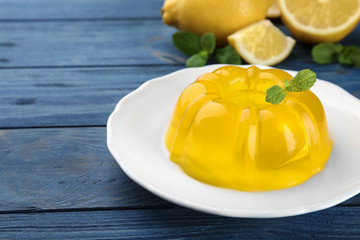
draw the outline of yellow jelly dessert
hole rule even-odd
[[[266,91],[270,86],[277,85],[284,86],[284,82],[293,78],[287,72],[277,69],[262,70],[254,66],[247,68],[232,66],[224,66],[210,73],[203,74],[183,91],[178,101],[165,137],[165,142],[170,154],[170,159],[181,167],[187,174],[196,179],[212,185],[246,191],[260,191],[282,189],[302,183],[323,169],[331,153],[332,143],[329,137],[326,118],[322,104],[316,96],[309,90],[302,92],[289,92],[282,103],[274,105],[265,101]]]

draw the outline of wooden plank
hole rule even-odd
[[[354,240],[360,238],[360,224],[359,219],[360,207],[339,207],[315,213],[300,216],[274,219],[256,219],[228,218],[209,215],[186,209],[165,209],[116,211],[70,212],[61,212],[26,214],[6,214],[0,215],[0,234],[2,239],[112,239],[194,239],[198,240],[219,239],[234,239],[241,240],[256,239],[263,240],[296,239],[339,239]]]
[[[183,66],[187,57],[176,49],[171,42],[171,36],[175,31],[175,29],[165,25],[159,20],[146,19],[148,20],[124,20],[60,22],[56,21],[46,22],[6,22],[0,23],[0,31],[2,35],[0,43],[0,67],[32,67],[97,66],[162,65],[178,65]],[[318,68],[323,67],[314,63],[311,58],[311,45],[298,43],[288,59],[275,67],[301,70],[298,68]],[[351,35],[344,40],[345,45],[356,44],[360,36],[360,26]],[[280,22],[278,25],[284,32],[289,33]],[[357,71],[350,68],[341,66],[344,71]]]
[[[103,18],[160,18],[160,10],[164,0],[140,0],[136,1],[128,0],[68,0],[65,1],[61,0],[30,0],[0,0],[0,20],[17,20],[52,19],[83,19],[92,18],[90,19]]]
[[[108,117],[119,100],[124,96],[135,89],[147,80],[164,75],[182,68],[182,66],[154,66],[150,67],[129,67],[107,68],[72,68],[38,69],[6,69],[0,70],[1,79],[0,84],[0,116],[0,128],[46,126],[74,126],[105,125]],[[347,68],[337,65],[330,65],[318,66],[312,65],[320,78],[328,80],[344,88],[355,96],[360,98],[360,85],[358,76],[359,70]]]
[[[71,128],[4,130],[0,130],[0,211],[76,208],[139,207],[170,206],[172,205],[154,196],[136,184],[125,175],[108,151],[106,144],[106,130],[104,126],[97,128]]]
[[[122,97],[138,87],[147,80],[167,74],[180,68],[175,66],[161,66],[144,68],[134,67],[108,68],[77,68],[55,69],[12,69],[0,70],[0,75],[2,79],[0,82],[0,113],[0,128],[9,127],[59,126],[105,125],[108,117],[115,107],[117,103]]]
[[[89,128],[63,128],[0,130],[0,212],[15,211],[59,209],[96,208],[124,208],[175,207],[171,204],[162,200],[138,186],[126,176],[109,153],[106,146],[106,129],[102,127],[93,127]],[[360,194],[343,204],[343,206],[360,206]]]
[[[183,64],[185,59],[179,56],[178,52],[172,44],[170,39],[174,29],[169,27],[165,27],[160,20],[140,20],[136,21],[122,20],[112,20],[108,21],[46,22],[14,22],[0,23],[0,32],[3,34],[0,42],[0,67],[28,67],[49,66],[53,67],[76,66],[127,65],[156,65]]]

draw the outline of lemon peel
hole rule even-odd
[[[162,8],[162,18],[164,23],[168,25],[173,26],[180,30],[192,32],[199,35],[202,35],[207,32],[211,32],[215,34],[217,46],[219,46],[227,44],[226,37],[236,31],[254,22],[265,19],[267,11],[274,0],[227,0],[225,5],[224,1],[216,0],[166,0]]]
[[[295,44],[295,40],[285,35],[275,26],[268,20],[263,20],[252,24],[236,32],[228,37],[228,41],[231,46],[234,47],[240,56],[249,63],[253,64],[274,65],[281,62],[288,57],[292,50]]]
[[[309,43],[330,42],[337,42],[341,40],[345,37],[356,27],[359,22],[360,16],[360,0],[300,0],[302,1],[294,0],[279,0],[279,5],[281,12],[281,17],[283,21],[295,38],[301,41]]]

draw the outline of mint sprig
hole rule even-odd
[[[172,35],[172,40],[174,45],[177,49],[185,54],[190,56],[197,53],[201,50],[200,40],[200,36],[197,35],[193,33],[189,32],[179,31],[181,32],[177,32]]]
[[[348,47],[344,47],[344,50],[339,57],[339,62],[342,64],[353,65],[358,68],[360,68],[360,47],[354,46],[346,46]]]
[[[286,80],[285,79],[284,87],[282,88],[278,85],[274,85],[268,89],[267,88],[265,101],[270,103],[273,104],[278,104],[282,102],[285,98],[287,94],[287,92],[303,92],[309,89],[315,84],[316,80],[316,73],[309,69],[304,69],[296,74],[294,78],[293,77],[290,81]]]
[[[316,80],[316,73],[309,69],[305,69],[297,73],[295,76],[289,83],[285,88],[286,91],[301,92],[305,91],[309,89],[315,84]]]
[[[286,93],[285,90],[278,85],[275,85],[266,90],[266,102],[268,102],[274,104],[278,104],[282,102],[285,98],[286,97]]]
[[[210,55],[211,54],[214,52],[216,46],[216,42],[215,35],[212,33],[205,33],[200,37],[200,41],[201,49]]]
[[[186,62],[186,66],[189,67],[197,67],[204,66],[206,64],[207,60],[208,57],[206,52],[201,51],[201,52],[195,54],[190,57]]]
[[[234,64],[241,64],[241,60],[240,57],[233,48],[229,46],[222,48],[216,49],[216,39],[214,33],[206,33],[201,36],[199,36],[193,33],[184,31],[180,31],[173,34],[172,38],[174,46],[180,51],[187,55],[191,56],[186,62],[186,67],[197,67],[204,66],[211,57],[215,51],[215,58],[219,63]]]
[[[240,65],[242,62],[240,57],[237,53],[234,48],[229,45],[228,46],[221,48],[216,49],[215,54],[215,58],[218,63],[229,64],[236,64]]]
[[[312,50],[312,55],[313,59],[316,63],[323,64],[327,64],[339,62],[341,64],[353,66],[360,68],[360,47],[356,46],[344,46],[339,43],[334,43],[327,42],[321,43],[316,45]]]

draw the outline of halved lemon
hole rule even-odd
[[[234,33],[227,38],[229,43],[238,53],[243,59],[249,63],[253,64],[274,65],[284,60],[291,52],[295,44],[295,40],[285,35],[275,26],[268,20],[262,20],[246,27]]]
[[[278,4],[278,0],[274,0],[272,4],[269,8],[266,15],[267,18],[277,18],[281,16],[281,12]]]
[[[282,19],[293,35],[298,40],[310,43],[327,42],[338,42],[350,33],[355,28],[359,21],[360,17],[360,0],[279,0],[279,4]]]

